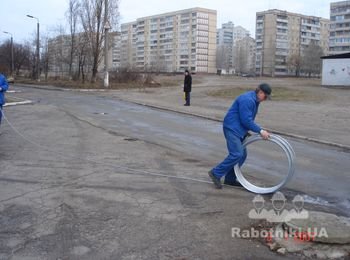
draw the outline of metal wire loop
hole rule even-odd
[[[253,184],[246,179],[243,174],[238,164],[235,165],[234,169],[238,180],[242,185],[244,187],[248,190],[254,193],[263,194],[273,193],[281,188],[293,177],[295,170],[294,162],[295,158],[295,153],[291,145],[285,139],[280,136],[273,134],[271,134],[269,139],[267,140],[276,144],[283,149],[288,159],[288,173],[284,179],[278,184],[274,186],[270,187],[260,187]],[[243,146],[245,147],[254,142],[264,140],[260,135],[252,135],[243,142]]]

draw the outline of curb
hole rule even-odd
[[[18,83],[20,84],[16,84],[16,86],[21,87],[25,87],[30,88],[47,90],[56,91],[68,91],[85,92],[106,92],[112,90],[110,89],[81,89],[63,88],[49,85],[47,86],[36,85],[26,84]],[[21,91],[16,91],[19,92]],[[9,92],[8,90],[7,92]],[[13,93],[15,93],[14,91]]]
[[[20,87],[24,87],[38,89],[48,90],[55,91],[64,91],[64,89],[52,86],[42,86],[27,84],[18,83],[13,86],[17,87],[16,86]]]
[[[298,139],[316,143],[331,146],[342,149],[346,152],[350,152],[350,146],[340,144],[328,141],[321,140],[316,138],[308,137],[287,132],[284,132],[272,129],[266,128],[269,132],[273,132],[273,133]],[[173,112],[186,115],[193,116],[209,120],[217,122],[222,122],[222,120],[215,118],[207,116],[189,112],[181,111],[174,109],[151,104],[143,103],[136,101],[129,100],[127,99],[117,98],[117,99],[128,102],[156,109]]]

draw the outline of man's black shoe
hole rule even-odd
[[[214,184],[217,189],[222,189],[222,185],[219,179],[215,177],[211,169],[208,173],[209,176],[212,180]]]
[[[226,181],[225,179],[224,184],[225,185],[226,185],[238,187],[243,187],[242,184],[237,181]]]

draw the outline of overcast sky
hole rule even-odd
[[[278,9],[309,15],[318,16],[329,19],[329,15],[330,3],[336,1],[326,0],[224,0],[149,0],[145,1],[135,0],[120,0],[120,6],[119,10],[121,17],[120,22],[123,23],[133,21],[141,17],[195,7],[202,7],[217,10],[217,28],[221,27],[221,24],[231,20],[236,25],[240,25],[249,30],[253,38],[255,34],[255,18],[256,12],[263,11],[270,9]],[[65,25],[65,14],[68,4],[68,0],[1,0],[0,11],[0,43],[9,38],[9,35],[4,34],[3,31],[7,31],[13,34],[14,41],[21,42],[34,39],[36,30],[36,20],[25,17],[28,14],[38,17],[40,21],[40,32],[44,34],[49,33],[55,30],[59,24]]]

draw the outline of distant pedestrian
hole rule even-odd
[[[258,110],[259,104],[269,98],[272,91],[268,84],[263,83],[258,86],[255,91],[250,91],[238,96],[228,111],[224,119],[223,126],[223,130],[227,145],[228,155],[221,163],[208,172],[208,173],[217,189],[222,189],[221,178],[225,176],[224,184],[234,186],[242,186],[236,179],[236,175],[234,171],[234,167],[237,163],[242,166],[247,156],[246,150],[243,146],[243,140],[248,135],[248,131],[259,133],[264,139],[268,139],[270,135],[267,131],[262,129],[259,125],[254,122]]]
[[[190,106],[190,94],[192,86],[192,78],[190,72],[187,70],[185,70],[184,87],[185,98],[186,104],[185,102],[184,106]]]
[[[0,126],[1,124],[3,110],[3,106],[5,103],[5,94],[4,94],[8,89],[8,83],[5,76],[0,72]]]

